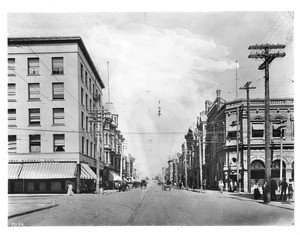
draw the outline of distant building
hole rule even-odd
[[[217,183],[221,178],[225,183],[226,190],[228,189],[230,180],[237,181],[237,134],[239,138],[239,149],[238,153],[240,161],[239,168],[240,180],[239,185],[242,191],[247,191],[248,184],[252,185],[255,180],[265,179],[265,134],[264,119],[265,103],[264,99],[250,99],[250,123],[251,153],[250,166],[251,182],[248,182],[247,177],[248,172],[247,165],[247,103],[245,99],[240,99],[229,102],[225,102],[220,95],[220,91],[217,91],[217,97],[209,109],[207,113],[205,144],[206,151],[205,154],[205,177],[210,188],[217,188]],[[284,98],[280,99],[276,99],[270,99],[270,117],[271,139],[271,177],[279,181],[280,169],[280,163],[281,153],[280,148],[282,142],[282,155],[283,167],[282,172],[285,179],[294,178],[294,101],[290,98]],[[236,119],[239,115],[239,120]]]
[[[122,147],[125,140],[118,129],[118,115],[112,103],[106,103],[104,106],[105,113],[104,124],[103,133],[104,131],[104,156],[103,163],[104,161],[103,181],[107,188],[114,188],[114,182],[122,180],[121,179],[120,173],[121,161]]]
[[[99,156],[96,132],[98,126],[90,121],[90,110],[100,108],[102,104],[102,91],[104,84],[81,38],[77,37],[39,37],[37,38],[8,38],[8,158],[9,162],[8,173],[8,193],[59,193],[66,192],[66,187],[69,182],[73,184],[75,191],[80,192],[94,192],[95,188],[96,172],[97,165],[96,160]],[[101,172],[104,164],[99,165]]]

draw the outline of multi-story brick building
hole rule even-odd
[[[100,156],[99,146],[96,136],[97,124],[89,121],[89,114],[91,109],[99,109],[102,105],[102,91],[104,84],[81,38],[77,37],[41,37],[37,38],[8,38],[8,157],[9,161],[8,176],[10,193],[19,193],[28,192],[43,193],[48,192],[55,193],[65,192],[67,182],[71,182],[79,193],[81,189],[87,191],[93,191],[95,185],[97,160]],[[99,164],[101,172],[104,164]]]
[[[106,112],[104,124],[104,157],[103,162],[104,160],[104,165],[103,180],[105,187],[114,188],[114,181],[120,181],[121,179],[120,173],[122,148],[125,140],[118,129],[118,115],[112,103],[109,102],[104,105]]]
[[[242,191],[247,191],[248,185],[253,183],[253,181],[265,178],[265,132],[264,121],[265,103],[264,99],[251,99],[250,102],[250,150],[250,169],[247,169],[247,104],[246,99],[240,99],[229,102],[225,102],[220,96],[220,91],[217,91],[217,97],[207,111],[207,132],[205,141],[206,151],[205,156],[206,166],[205,177],[210,187],[217,187],[218,180],[222,179],[225,183],[226,190],[228,189],[230,180],[237,181],[237,162],[239,162],[239,176],[240,180],[239,185]],[[290,98],[284,98],[280,99],[270,99],[270,123],[271,145],[271,177],[278,181],[280,174],[280,162],[282,158],[282,175],[287,179],[294,177],[294,101]],[[248,174],[250,174],[251,182],[247,182]]]

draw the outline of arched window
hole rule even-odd
[[[252,162],[250,168],[254,170],[261,169],[265,169],[264,163],[260,160],[256,160]]]
[[[277,160],[273,161],[273,162],[271,166],[271,177],[274,178],[279,178],[280,176],[280,160]],[[286,177],[285,174],[286,176],[285,172],[286,172],[285,170],[286,166],[284,161],[282,161],[282,177]]]
[[[260,179],[264,179],[265,177],[265,167],[264,163],[260,160],[256,160],[252,162],[250,166],[251,172],[251,179],[256,179],[256,180]]]

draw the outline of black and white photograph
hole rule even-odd
[[[90,1],[96,5],[69,10],[65,7],[56,11],[60,1],[54,1],[52,5],[23,10],[19,7],[9,7],[4,15],[6,31],[2,34],[2,78],[3,134],[2,159],[5,170],[2,176],[4,185],[5,228],[22,232],[22,227],[78,227],[99,226],[96,232],[104,228],[139,227],[143,226],[179,228],[195,227],[197,234],[205,226],[217,228],[243,226],[260,227],[260,233],[264,233],[264,226],[284,227],[285,233],[294,232],[296,217],[295,128],[296,62],[294,18],[296,14],[294,7],[247,8],[237,9],[232,5],[222,8],[201,8],[200,3],[187,9],[178,7],[174,10],[171,3],[157,8],[147,7],[101,8],[102,1]],[[285,3],[276,0],[273,5]],[[37,5],[43,2],[33,1]]]

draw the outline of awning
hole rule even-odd
[[[264,130],[264,124],[252,124],[253,131],[254,130]]]
[[[8,179],[18,179],[22,168],[22,164],[18,164],[14,163],[15,164],[8,164]]]
[[[23,166],[22,170],[19,176],[20,179],[47,179],[68,178],[75,178],[76,163],[71,163],[51,162],[48,162],[44,163],[24,163]]]
[[[275,130],[282,128],[283,129],[287,126],[284,124],[275,124],[274,122],[273,127]]]
[[[122,180],[120,176],[116,173],[112,171],[109,171],[109,181],[121,181]]]
[[[83,179],[97,179],[97,176],[90,167],[86,164],[85,163],[81,163],[81,173],[80,178]]]
[[[235,131],[236,133],[237,129],[237,125],[233,126],[229,126],[228,132],[232,132]]]

